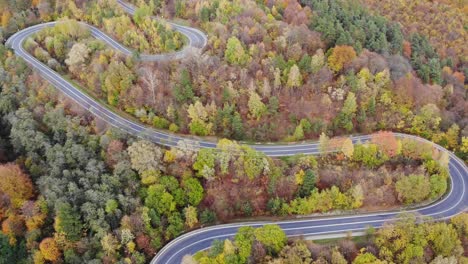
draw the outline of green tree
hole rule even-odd
[[[270,254],[274,255],[278,254],[281,250],[286,244],[287,240],[286,235],[282,229],[277,225],[265,225],[265,226],[255,229],[254,234],[256,240],[262,243]]]
[[[242,263],[246,263],[248,259],[251,255],[253,242],[255,238],[254,232],[254,228],[249,226],[245,226],[239,228],[234,238],[235,245],[237,246],[238,250],[238,254]]]
[[[244,49],[244,48],[239,40],[235,36],[231,36],[228,40],[225,53],[225,57],[228,62],[232,64],[237,65],[243,66],[244,65],[248,62],[249,58],[249,56]]]
[[[169,224],[166,229],[166,233],[165,236],[166,240],[169,240],[175,237],[176,237],[182,233],[184,229],[184,222],[179,212],[173,212],[168,218],[168,224]]]
[[[311,191],[315,189],[316,179],[315,173],[311,170],[309,169],[307,170],[306,170],[303,183],[299,188],[298,195],[300,197],[306,197],[310,195]]]
[[[56,216],[54,226],[55,230],[59,233],[63,233],[68,240],[73,241],[77,241],[81,238],[83,225],[80,220],[80,216],[78,212],[77,212],[67,203],[60,203],[56,209]]]
[[[366,252],[368,253],[362,253],[357,256],[352,263],[355,264],[384,264],[385,262],[378,259],[372,253]]]
[[[103,74],[102,81],[103,79],[102,88],[107,94],[108,103],[114,106],[117,106],[119,102],[120,96],[130,88],[136,78],[134,72],[126,66],[123,62],[119,62],[114,60],[110,63],[109,67]]]
[[[194,164],[193,165],[193,169],[197,171],[197,175],[199,176],[203,176],[202,174],[205,169],[206,168],[213,169],[215,164],[215,156],[212,149],[200,149],[197,154],[196,160]]]
[[[9,238],[0,232],[0,263],[2,264],[15,263],[28,263],[26,262],[27,254],[26,247],[23,241],[14,245],[10,245]]]
[[[167,192],[163,185],[156,184],[149,187],[147,191],[147,196],[145,200],[145,205],[150,208],[153,208],[160,214],[170,215],[176,208],[176,203],[173,196]]]
[[[243,159],[244,171],[248,178],[252,180],[260,176],[263,171],[265,167],[265,160],[266,162],[265,154],[261,152],[259,152],[247,146],[242,146],[243,151],[244,149],[244,154],[241,158]]]
[[[179,81],[177,85],[175,85],[174,90],[174,96],[176,100],[180,103],[182,103],[191,102],[194,96],[194,93],[192,83],[189,72],[185,69],[183,69],[180,74]]]
[[[263,102],[262,103],[260,96],[254,91],[250,91],[250,96],[248,102],[248,106],[251,119],[252,118],[256,119],[257,121],[267,112],[267,108]]]
[[[446,192],[447,188],[447,179],[443,175],[435,174],[430,177],[430,186],[431,192],[430,197],[433,199],[437,198],[441,196]]]
[[[434,132],[438,130],[441,119],[440,115],[440,111],[436,105],[432,104],[427,104],[421,108],[418,114],[413,118],[411,132],[412,133],[425,137],[430,137]]]
[[[415,203],[420,202],[427,198],[430,193],[430,183],[428,179],[423,175],[419,175],[411,174],[411,175],[404,177],[396,182],[395,186],[400,200],[407,204]]]
[[[216,222],[216,214],[212,211],[208,209],[202,211],[200,215],[200,222],[203,224],[211,224]]]
[[[361,162],[366,166],[370,168],[374,168],[378,167],[384,163],[388,158],[385,154],[380,151],[379,150],[377,145],[373,144],[357,144],[354,148],[353,160],[356,161]]]
[[[436,223],[431,225],[428,229],[428,235],[427,237],[434,251],[435,255],[440,255],[446,257],[459,255],[463,250],[461,244],[461,242],[459,238],[456,229],[452,225],[448,224],[441,222],[443,223]]]
[[[142,25],[142,23],[146,17],[148,17],[152,14],[153,10],[152,10],[151,6],[147,5],[144,3],[138,7],[135,11],[133,17],[134,20],[137,25]]]
[[[203,198],[203,192],[204,190],[202,186],[198,180],[194,178],[190,178],[186,180],[185,180],[183,184],[183,188],[185,193],[186,198],[189,204],[193,206],[198,206],[198,205],[201,201]]]
[[[338,116],[337,115],[337,120],[340,126],[347,130],[349,133],[353,128],[353,118],[355,117],[357,109],[357,105],[355,93],[349,92],[342,108]]]
[[[185,0],[177,0],[175,4],[175,6],[176,16],[181,17],[183,17],[185,14],[186,10],[186,5]]]
[[[295,129],[294,133],[292,137],[294,138],[292,139],[296,141],[304,139],[304,129],[302,125],[303,124],[298,124]]]
[[[239,140],[243,138],[244,132],[244,128],[242,119],[239,113],[236,111],[233,117],[231,122],[232,130],[232,137],[235,139]]]

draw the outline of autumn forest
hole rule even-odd
[[[126,12],[116,0],[0,0],[0,263],[136,263],[147,263],[169,242],[184,233],[215,224],[259,220],[281,220],[309,216],[333,216],[415,208],[439,201],[451,188],[448,153],[429,144],[398,137],[396,133],[415,135],[433,142],[453,152],[466,165],[468,161],[467,40],[468,10],[464,1],[313,0],[130,0],[136,8],[133,15]],[[358,238],[347,237],[328,241],[312,241],[301,238],[291,239],[276,225],[240,228],[232,240],[216,240],[210,249],[184,258],[183,264],[234,263],[357,263],[468,263],[468,216],[466,212],[442,222],[422,221],[418,215],[404,214],[377,230],[370,228]],[[213,142],[217,149],[198,149],[183,141],[170,148],[128,134],[103,121],[59,91],[3,43],[13,34],[30,26],[57,20],[54,26],[44,28],[25,40],[22,48],[96,101],[118,114],[152,129]],[[140,58],[148,54],[168,54],[181,51],[190,43],[189,39],[171,26],[170,22],[197,28],[207,35],[207,43],[203,49],[188,49],[183,59],[149,62]],[[285,157],[271,157],[245,144],[250,143],[291,143],[317,141],[318,155],[299,154]],[[133,51],[130,56],[120,53],[95,37],[83,23],[92,25]],[[369,141],[352,142],[348,135],[369,135]]]

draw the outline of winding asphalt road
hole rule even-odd
[[[58,89],[70,98],[102,120],[135,136],[142,137],[162,145],[171,147],[184,146],[191,149],[204,148],[216,148],[216,142],[212,142],[201,139],[185,137],[163,131],[154,130],[113,112],[78,89],[57,73],[28,53],[23,47],[23,43],[28,37],[46,27],[52,26],[57,22],[51,22],[30,27],[18,32],[8,39],[6,45],[12,48],[18,56],[22,58],[35,70]],[[288,237],[307,236],[365,230],[368,226],[381,227],[384,222],[390,221],[404,211],[393,211],[380,213],[309,219],[276,222],[286,233]],[[249,225],[249,226],[259,227],[269,222],[254,222],[223,225],[199,229],[183,235],[175,239],[165,246],[152,260],[153,264],[179,263],[184,255],[191,254],[209,248],[214,239],[221,239],[232,238],[239,227]],[[449,167],[451,179],[450,192],[436,203],[420,208],[407,211],[416,213],[422,216],[429,216],[437,220],[447,219],[467,210],[468,206],[468,194],[467,190],[468,176],[468,169],[464,162],[449,151],[450,159]],[[185,56],[188,49],[194,48],[201,49],[206,45],[207,36],[197,29],[170,23],[174,28],[186,36],[189,40],[188,46],[178,52],[157,55],[141,54],[139,58],[146,61],[157,61],[179,59]],[[318,143],[300,143],[302,144],[275,145],[259,144],[249,145],[253,148],[264,153],[269,156],[289,156],[299,154],[319,154],[319,148]],[[90,29],[93,36],[103,41],[112,47],[128,55],[133,51],[123,46],[96,28],[83,23]],[[442,151],[448,151],[424,139],[410,135],[396,133],[397,138],[411,138],[420,142],[433,144],[434,147]],[[353,142],[364,142],[370,140],[370,135],[350,137]],[[133,6],[119,0],[124,10],[132,14],[134,10]]]

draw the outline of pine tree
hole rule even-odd
[[[183,69],[180,76],[180,80],[179,84],[175,86],[174,93],[176,100],[180,103],[190,102],[193,99],[194,95],[192,84],[189,72],[185,69]]]
[[[316,182],[316,178],[315,174],[312,170],[308,169],[310,170],[306,170],[304,178],[303,183],[300,187],[298,192],[298,196],[303,198],[309,196],[311,192],[315,187]]]

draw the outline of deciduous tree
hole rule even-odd
[[[33,188],[32,183],[29,177],[24,173],[22,171],[18,165],[10,164],[0,165],[0,192],[6,193],[11,201],[12,208],[18,209],[22,206],[24,202],[32,198],[33,196]]]
[[[430,183],[428,179],[423,175],[419,175],[411,174],[413,175],[406,176],[396,182],[396,189],[398,193],[400,200],[406,204],[417,203],[422,201],[427,198],[430,193]]]
[[[228,62],[235,65],[240,65],[242,66],[246,64],[249,59],[249,56],[244,49],[244,48],[239,40],[235,36],[231,36],[228,40],[225,53],[225,57]]]
[[[192,228],[197,224],[198,224],[197,211],[197,209],[196,208],[192,206],[189,206],[184,209],[185,223],[187,227]]]
[[[190,178],[183,181],[183,188],[185,192],[186,197],[189,204],[193,206],[198,206],[198,205],[201,201],[203,198],[203,194],[204,190],[202,186],[199,181],[195,178]]]
[[[55,238],[44,238],[39,245],[39,248],[41,253],[44,258],[45,259],[54,262],[60,259],[61,255],[61,253],[55,240],[53,239]]]
[[[151,142],[142,140],[143,141],[135,141],[132,145],[128,147],[127,151],[130,157],[132,165],[132,168],[141,173],[150,170],[161,170],[162,168],[161,160],[163,156],[162,150]]]
[[[254,91],[250,91],[250,96],[248,102],[250,117],[257,120],[257,121],[266,113],[267,109],[267,108],[263,102],[262,103],[260,96]]]
[[[377,133],[372,135],[371,142],[379,147],[380,150],[387,156],[391,158],[401,153],[401,144],[397,139],[393,133],[391,132],[390,132],[381,131]]]
[[[72,47],[69,53],[68,54],[68,59],[65,60],[65,63],[72,68],[75,67],[82,66],[88,58],[89,56],[90,51],[86,44],[81,43],[77,43],[72,46]]]
[[[336,72],[338,72],[342,70],[344,66],[350,62],[356,57],[356,53],[353,47],[344,45],[345,46],[335,46],[332,51],[331,55],[328,58],[328,64],[330,68]]]
[[[302,76],[298,66],[295,63],[291,68],[288,75],[287,83],[287,87],[292,88],[296,88],[302,85]]]
[[[258,228],[254,230],[255,239],[262,243],[267,249],[270,254],[276,254],[286,245],[287,239],[285,234],[283,230],[279,226],[275,225],[265,225],[265,226]]]

